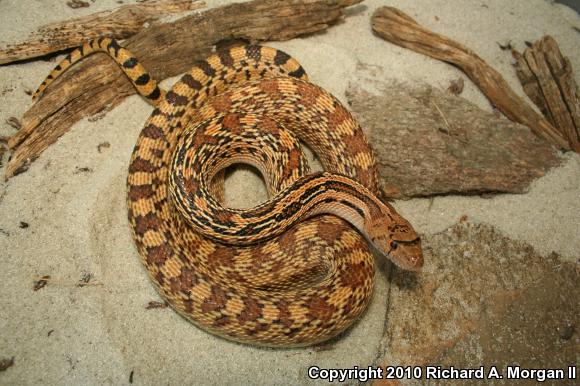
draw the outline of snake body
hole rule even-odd
[[[357,122],[338,100],[319,87],[308,82],[304,70],[296,60],[276,49],[259,46],[236,47],[219,52],[198,63],[167,92],[160,89],[131,53],[110,39],[104,38],[86,44],[64,60],[41,86],[35,97],[64,69],[87,54],[98,51],[107,52],[123,68],[138,90],[156,107],[139,135],[129,165],[127,202],[129,220],[141,260],[161,294],[175,310],[201,328],[230,340],[266,346],[305,346],[332,338],[347,328],[363,313],[371,298],[374,278],[374,259],[369,246],[405,269],[419,269],[423,263],[419,238],[409,223],[389,205],[378,198],[377,167],[371,150]],[[250,209],[231,209],[222,205],[224,168],[235,163],[248,163],[256,166],[264,176],[270,197],[266,202]],[[325,172],[310,173],[299,142],[304,142],[319,156]]]

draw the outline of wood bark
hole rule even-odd
[[[526,49],[523,54],[513,50],[512,54],[516,59],[516,72],[525,92],[538,107],[550,122],[567,140],[571,148],[580,153],[580,101],[572,67],[569,59],[563,56],[555,40],[550,36],[545,36]]]
[[[396,199],[450,194],[525,193],[529,188],[530,184],[560,162],[557,152],[550,144],[535,135],[525,126],[506,119],[494,113],[483,111],[465,99],[420,83],[406,84],[395,81],[380,81],[388,77],[381,67],[359,65],[357,69],[357,82],[351,83],[346,92],[348,103],[355,116],[365,130],[375,152],[384,196]],[[372,82],[372,91],[367,91]]]
[[[224,42],[237,39],[252,42],[271,40],[287,40],[301,35],[322,31],[342,18],[344,8],[361,2],[363,0],[291,0],[283,2],[275,0],[255,0],[250,2],[230,5],[209,10],[201,14],[188,16],[176,21],[145,30],[126,40],[123,45],[132,51],[154,78],[160,80],[183,73],[190,68],[195,61],[207,57],[215,46]],[[9,140],[9,147],[13,150],[12,157],[5,170],[6,179],[24,170],[48,146],[54,142],[76,122],[82,118],[116,106],[127,96],[135,93],[132,85],[112,60],[104,55],[93,55],[67,70],[47,90],[43,97],[26,112],[22,119],[22,129]]]
[[[511,120],[526,125],[537,135],[563,150],[569,150],[570,146],[564,137],[548,120],[538,113],[512,90],[506,81],[501,75],[470,49],[453,40],[424,28],[406,14],[395,8],[385,6],[376,10],[372,18],[372,27],[376,34],[392,43],[449,63],[458,67],[478,86],[494,106],[507,116]]]
[[[152,24],[162,18],[172,14],[201,8],[206,5],[203,1],[181,0],[158,0],[122,6],[116,10],[100,12],[62,22],[48,24],[32,34],[26,41],[16,44],[9,45],[5,48],[0,49],[0,64],[4,64],[38,57],[76,47],[89,40],[104,36],[113,37],[117,39],[126,39],[140,31],[146,23]]]
[[[477,220],[475,225],[463,216],[459,223],[436,234],[421,235],[426,264],[423,273],[417,274],[395,268],[390,275],[390,289],[385,295],[389,311],[384,326],[384,338],[388,343],[380,362],[381,368],[387,365],[412,366],[426,366],[435,363],[445,368],[462,363],[465,367],[484,366],[486,372],[494,365],[501,371],[515,362],[525,362],[529,368],[549,367],[558,368],[578,360],[578,316],[580,312],[580,285],[580,271],[575,260],[561,257],[555,253],[544,255],[525,242],[508,238],[505,233]],[[382,379],[374,381],[373,386],[393,386],[409,383],[391,383],[391,380]],[[457,384],[476,384],[476,382],[460,382]]]

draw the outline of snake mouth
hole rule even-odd
[[[421,239],[418,237],[412,240],[395,240],[391,242],[388,254],[393,262],[399,267],[406,270],[415,271],[419,271],[422,269],[424,262],[421,244]]]

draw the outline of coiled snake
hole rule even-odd
[[[42,93],[48,84],[70,65],[93,52],[106,52],[120,65],[140,93],[156,107],[139,135],[130,163],[128,178],[128,215],[139,254],[158,290],[175,310],[201,328],[231,340],[267,346],[302,346],[324,341],[342,332],[362,314],[371,297],[374,279],[374,262],[370,247],[404,269],[419,269],[423,264],[420,240],[410,224],[389,205],[377,198],[378,189],[377,170],[372,152],[357,122],[336,98],[309,82],[300,64],[280,50],[253,45],[223,50],[198,63],[167,92],[162,91],[133,55],[110,38],[102,38],[85,44],[60,63],[41,85],[34,97]],[[224,168],[235,163],[250,163],[264,175],[270,197],[267,201],[251,209],[230,209],[222,205]],[[299,143],[305,142],[320,158],[326,172],[310,173]]]

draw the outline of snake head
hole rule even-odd
[[[370,240],[375,247],[392,261],[396,265],[401,268],[406,270],[417,271],[421,269],[424,263],[420,238],[407,220],[396,214],[393,221],[389,223],[375,224],[370,235]]]

